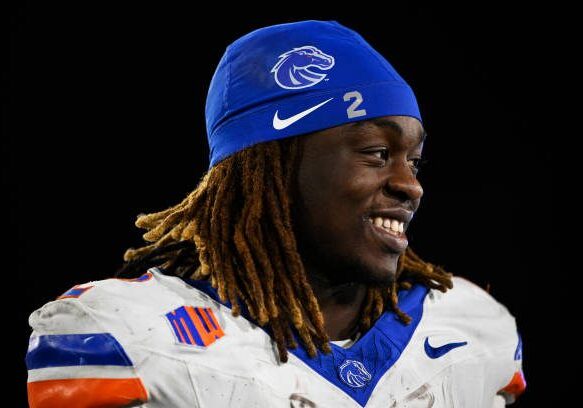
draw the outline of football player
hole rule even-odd
[[[30,407],[382,407],[496,407],[511,402],[525,390],[520,340],[514,319],[507,309],[479,287],[421,259],[408,245],[406,233],[424,192],[417,178],[426,134],[413,91],[395,69],[356,32],[334,21],[304,21],[261,28],[240,38],[226,49],[211,82],[206,105],[207,136],[210,148],[210,165],[197,187],[181,203],[159,212],[139,215],[135,225],[146,230],[144,247],[127,249],[124,264],[115,278],[79,284],[31,314],[32,333],[26,360],[29,371],[28,387]]]

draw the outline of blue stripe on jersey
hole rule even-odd
[[[365,406],[379,380],[397,361],[413,335],[422,317],[424,301],[429,289],[422,285],[417,284],[408,290],[401,290],[398,296],[400,309],[411,317],[413,321],[408,325],[402,323],[392,311],[385,312],[365,334],[351,348],[345,349],[330,342],[332,353],[327,355],[319,352],[315,358],[311,359],[296,335],[298,347],[289,351],[302,360],[306,365],[347,394],[362,406]],[[205,293],[218,302],[230,308],[232,304],[221,302],[217,292],[208,281],[198,281],[185,278],[181,279],[188,284]],[[249,315],[245,306],[241,303],[241,314],[248,320],[260,327]],[[270,329],[264,329],[268,334]],[[162,269],[158,268],[162,274]]]
[[[520,333],[517,333],[518,338],[518,342],[517,347],[515,351],[514,360],[522,360],[522,341]]]
[[[75,289],[71,289],[63,294],[62,296],[73,296],[77,297],[85,292],[88,288],[73,288]]]
[[[134,279],[130,279],[129,281],[136,282],[142,282],[147,281],[151,279],[153,275],[152,274],[147,272],[148,273],[145,273],[139,277]]]
[[[132,362],[116,339],[110,333],[94,333],[90,334],[44,335],[37,337],[31,337],[29,348],[26,357],[26,364],[28,369],[34,369],[50,367],[95,365],[133,366]]]

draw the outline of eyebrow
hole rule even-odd
[[[404,132],[402,127],[396,122],[388,119],[382,118],[377,118],[366,121],[354,122],[352,127],[359,127],[367,123],[370,123],[382,128],[389,128],[394,131],[399,135],[403,135]],[[418,135],[419,140],[418,145],[424,142],[427,136],[426,131],[422,128]]]

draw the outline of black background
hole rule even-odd
[[[553,331],[553,311],[545,307],[540,282],[549,271],[558,268],[558,237],[553,233],[556,220],[549,214],[549,187],[554,183],[549,138],[539,127],[544,76],[542,65],[548,40],[541,30],[543,16],[529,9],[500,7],[398,7],[388,2],[381,8],[358,3],[341,9],[329,6],[308,12],[298,12],[299,7],[262,7],[246,4],[246,9],[235,9],[225,4],[198,6],[174,3],[35,3],[16,4],[7,16],[9,64],[3,69],[4,92],[2,154],[3,203],[8,205],[9,246],[5,246],[3,274],[14,280],[11,293],[19,300],[11,308],[11,366],[14,372],[8,383],[20,402],[14,406],[25,406],[26,382],[25,356],[29,333],[28,314],[76,284],[109,277],[120,264],[125,248],[141,244],[141,232],[132,225],[138,213],[162,210],[184,198],[196,185],[209,163],[203,110],[209,82],[226,45],[245,33],[266,25],[308,19],[335,20],[355,30],[388,59],[415,91],[429,136],[423,153],[429,162],[420,175],[426,193],[411,230],[410,243],[423,257],[484,286],[516,316],[524,343],[524,367],[529,389],[515,407],[542,406],[568,396],[554,393],[564,379],[546,369],[552,357],[547,347]]]

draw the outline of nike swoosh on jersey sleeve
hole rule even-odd
[[[102,407],[125,407],[138,405],[148,401],[148,393],[143,383],[136,373],[135,367],[123,347],[111,333],[94,331],[101,328],[80,306],[70,299],[50,302],[32,314],[30,320],[33,332],[30,338],[26,359],[28,371],[28,381],[27,385],[30,408],[79,407],[83,408]]]

